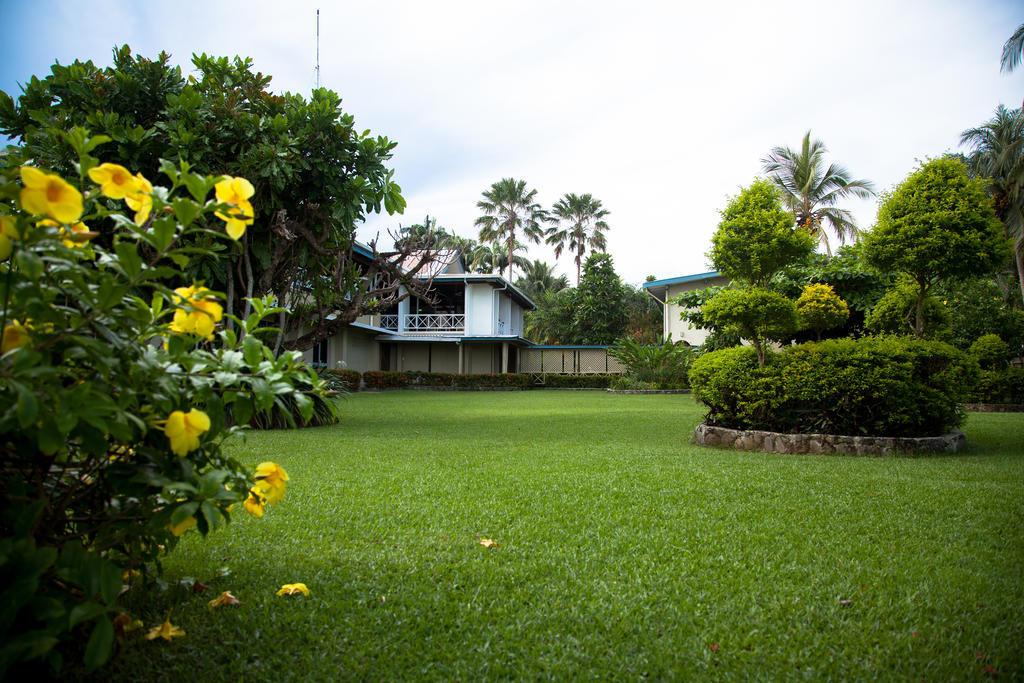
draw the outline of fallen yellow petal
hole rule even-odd
[[[296,583],[292,584],[284,584],[276,594],[277,596],[302,594],[306,596],[310,596],[310,592],[304,583]]]
[[[480,540],[479,544],[487,548],[494,547],[500,547],[500,545],[496,542],[494,540],[485,538]]]
[[[162,625],[150,629],[145,636],[147,640],[152,640],[159,637],[171,642],[174,637],[181,637],[186,635],[183,629],[170,623],[170,610],[167,617]]]
[[[224,591],[216,598],[208,602],[208,607],[213,609],[229,605],[239,605],[240,601],[229,591]]]

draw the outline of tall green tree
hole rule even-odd
[[[477,244],[470,253],[468,265],[471,271],[481,273],[500,273],[510,266],[510,259],[505,245],[499,244]],[[512,258],[511,263],[521,268],[525,268],[529,262],[526,258],[515,253]],[[517,250],[525,249],[522,244],[517,243]]]
[[[553,206],[552,214],[557,219],[559,226],[551,231],[546,241],[555,247],[555,257],[559,258],[568,243],[569,251],[574,252],[574,260],[577,270],[577,286],[580,282],[583,257],[588,248],[595,252],[604,252],[607,247],[604,233],[609,227],[604,219],[610,212],[602,207],[600,200],[594,199],[591,194],[579,195],[568,193]]]
[[[568,287],[568,279],[563,275],[559,276],[555,274],[554,267],[543,261],[538,260],[525,263],[523,267],[523,274],[514,284],[529,297],[535,300],[546,291],[560,291]]]
[[[411,270],[401,267],[408,254],[374,251],[369,260],[356,254],[355,229],[370,213],[401,213],[406,205],[389,165],[396,142],[356,128],[354,117],[342,110],[340,96],[326,88],[314,89],[308,100],[298,94],[269,92],[270,77],[255,71],[250,59],[193,55],[194,74],[186,80],[165,52],[152,59],[133,55],[128,45],[114,50],[113,65],[102,70],[89,61],[53,66],[48,77],[29,79],[17,100],[0,92],[0,132],[14,139],[4,163],[12,166],[28,161],[68,177],[78,177],[77,157],[68,141],[74,127],[87,128],[101,143],[91,152],[103,161],[116,161],[159,184],[161,159],[186,162],[194,172],[247,178],[255,188],[255,220],[238,242],[227,246],[223,259],[197,256],[187,264],[188,274],[227,294],[225,312],[247,317],[250,297],[272,295],[292,312],[275,321],[286,330],[287,348],[305,349],[326,338],[363,313],[385,309],[421,287]],[[197,252],[218,255],[226,248],[204,233],[187,237]],[[111,231],[101,229],[101,244]]]
[[[799,264],[807,260],[813,251],[813,242],[807,231],[794,229],[792,215],[782,208],[779,194],[774,185],[766,180],[756,180],[732,199],[722,213],[722,220],[712,239],[712,247],[709,256],[715,269],[735,283],[746,286],[766,287],[776,273],[788,266]]]
[[[575,343],[587,345],[602,345],[611,344],[624,335],[628,321],[628,315],[624,305],[626,290],[614,268],[612,257],[604,253],[596,253],[587,258],[580,284],[575,291],[574,329]]]
[[[925,163],[885,197],[879,209],[877,226],[865,239],[865,253],[871,264],[883,271],[899,271],[912,279],[916,290],[914,333],[920,339],[924,333],[924,302],[936,285],[943,281],[992,273],[1009,255],[1008,241],[986,193],[984,180],[969,177],[964,163],[951,158],[939,158]]]
[[[577,343],[574,336],[575,288],[566,288],[561,290],[546,290],[533,300],[538,308],[525,314],[525,335],[532,341],[542,344],[556,344],[563,345]]]
[[[827,147],[819,140],[811,140],[811,132],[807,131],[798,151],[787,147],[776,147],[762,160],[764,171],[781,191],[785,203],[792,212],[797,224],[805,229],[825,246],[827,253],[832,255],[826,228],[833,230],[842,244],[858,235],[859,231],[849,210],[838,208],[836,204],[851,197],[869,198],[875,194],[870,181],[851,179],[849,172],[839,164],[825,162]]]
[[[975,173],[988,179],[988,190],[992,197],[996,213],[1003,226],[1005,233],[1013,243],[1014,260],[1023,303],[1024,301],[1024,114],[1021,109],[1010,110],[999,104],[994,117],[980,126],[964,131],[961,135],[961,144],[970,149],[967,159],[968,167]]]
[[[527,188],[526,181],[510,178],[505,178],[492,184],[491,188],[483,193],[483,198],[476,205],[485,214],[476,219],[475,224],[480,228],[479,237],[480,241],[495,244],[502,244],[509,255],[507,280],[512,281],[512,268],[515,263],[515,252],[524,249],[524,245],[517,240],[521,237],[538,244],[546,231],[542,224],[549,220],[548,214],[535,199],[537,190]]]

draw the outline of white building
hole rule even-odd
[[[651,281],[643,284],[643,289],[663,306],[663,339],[670,339],[675,342],[684,341],[693,346],[702,346],[709,333],[707,329],[695,327],[680,318],[680,314],[684,309],[678,305],[668,301],[682,293],[716,286],[724,286],[729,284],[729,280],[716,271]]]

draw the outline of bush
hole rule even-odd
[[[376,371],[367,371],[362,374],[363,383],[366,388],[373,389],[396,388],[406,387],[410,381],[407,373],[398,372]]]
[[[865,319],[865,329],[874,334],[886,334],[907,335],[914,334],[917,290],[914,283],[905,280],[898,283],[881,298]],[[922,304],[924,325],[923,334],[928,338],[945,340],[951,336],[950,317],[949,312],[935,296],[927,295]]]
[[[187,275],[195,259],[217,263],[218,253],[236,246],[223,232],[245,231],[251,186],[242,179],[197,175],[166,162],[161,167],[169,186],[159,187],[115,164],[102,164],[88,153],[106,140],[76,128],[63,136],[77,157],[79,173],[73,182],[31,167],[0,170],[0,330],[0,590],[0,678],[19,662],[45,660],[54,674],[71,676],[100,667],[113,651],[116,629],[132,621],[121,597],[123,576],[148,575],[190,528],[204,535],[229,521],[231,505],[257,515],[283,495],[285,472],[270,462],[259,466],[255,477],[221,448],[254,415],[291,402],[285,414],[312,417],[315,398],[327,395],[321,382],[294,351],[276,357],[259,337],[278,333],[261,322],[284,311],[252,298],[253,315],[243,320],[223,312],[220,295]],[[61,649],[82,655],[82,665],[62,658]]]
[[[362,377],[360,372],[353,370],[334,370],[324,369],[317,372],[329,390],[341,393],[349,393],[358,391],[361,383]]]
[[[981,368],[987,370],[995,370],[1002,369],[1008,366],[1008,361],[1012,353],[1010,347],[996,334],[987,334],[977,339],[970,347],[968,352],[978,363]]]
[[[963,415],[958,405],[977,378],[977,366],[969,357],[946,343],[899,337],[871,337],[858,340],[845,339],[803,344],[770,355],[764,367],[758,368],[755,351],[748,348],[730,349],[707,354],[696,360],[689,376],[695,397],[710,407],[706,419],[709,424],[736,429],[755,429],[780,432],[889,436],[925,436],[941,434],[962,423]]]
[[[972,344],[968,352],[981,368],[978,380],[967,394],[967,401],[977,403],[1024,403],[1024,368],[1010,367],[1008,361],[1013,353],[1010,348],[998,335],[989,334],[981,337]]]
[[[642,344],[629,338],[617,340],[615,345],[608,349],[608,353],[626,366],[629,379],[648,388],[667,389],[688,388],[687,376],[693,356],[693,348],[678,346],[668,340],[659,346]]]
[[[560,375],[548,374],[544,376],[544,386],[555,388],[608,388],[613,380],[620,376],[613,374],[577,375]]]

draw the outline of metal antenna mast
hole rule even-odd
[[[319,39],[320,35],[319,26],[319,20],[320,12],[318,8],[316,11],[316,65],[315,69],[316,73],[316,87],[320,88],[320,75],[319,52]]]

